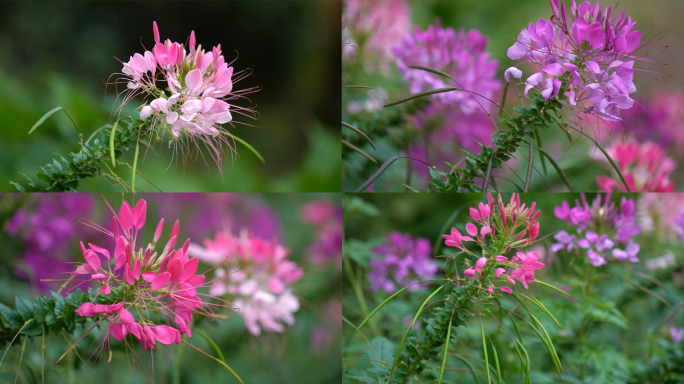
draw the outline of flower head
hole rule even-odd
[[[571,106],[580,108],[583,113],[597,115],[608,121],[620,121],[621,110],[632,108],[634,101],[629,95],[637,91],[633,81],[635,59],[641,59],[649,41],[641,42],[641,32],[634,29],[636,24],[630,17],[626,16],[624,10],[617,16],[613,15],[611,6],[600,10],[599,2],[592,4],[586,1],[578,6],[573,1],[568,13],[565,4],[559,0],[551,0],[553,15],[549,20],[539,19],[536,24],[530,23],[528,27],[522,30],[513,46],[508,49],[508,56],[512,59],[532,63],[538,72],[527,78],[525,92],[526,97],[530,89],[537,89],[546,100],[559,96]],[[565,86],[564,93],[560,94],[561,85]]]
[[[617,142],[610,146],[606,150],[616,162],[632,192],[673,192],[675,183],[669,179],[669,175],[676,169],[676,162],[671,158],[666,156],[664,149],[658,145],[648,141],[640,144],[633,140],[625,142]],[[626,191],[624,186],[617,174],[612,176],[600,175],[596,180],[601,192]]]
[[[112,230],[105,232],[113,238],[116,245],[112,254],[108,249],[89,243],[80,242],[85,263],[78,265],[72,275],[90,275],[89,281],[100,285],[100,294],[106,297],[116,291],[115,297],[125,297],[123,301],[109,305],[87,302],[82,304],[76,311],[82,317],[97,317],[109,324],[107,335],[121,341],[129,333],[139,340],[144,350],[155,349],[156,341],[166,345],[181,343],[181,334],[191,335],[190,323],[194,314],[210,316],[211,304],[205,303],[197,294],[196,288],[203,285],[205,275],[196,274],[199,260],[188,256],[187,250],[189,239],[176,249],[179,232],[179,222],[173,226],[170,237],[162,251],[157,251],[156,246],[163,230],[163,219],[157,226],[153,242],[143,247],[136,247],[136,241],[146,222],[147,202],[141,199],[133,208],[125,201],[112,219]]]
[[[217,266],[215,270],[215,278],[210,288],[210,294],[217,296],[229,294],[238,298],[234,302],[250,333],[256,336],[260,335],[262,329],[267,332],[283,332],[284,327],[281,323],[294,324],[293,313],[299,310],[299,301],[292,293],[292,285],[302,277],[303,271],[295,262],[288,260],[289,250],[275,241],[265,241],[244,231],[238,236],[234,236],[227,232],[218,232],[214,239],[205,239],[202,245],[190,243],[189,252],[206,262]]]
[[[140,119],[149,123],[150,130],[158,138],[162,138],[166,133],[170,134],[169,146],[173,143],[178,143],[184,136],[188,144],[201,141],[208,147],[220,170],[225,146],[235,153],[231,145],[230,135],[222,125],[233,121],[232,112],[252,117],[254,110],[237,106],[228,102],[241,98],[257,89],[234,90],[232,85],[248,75],[246,71],[236,72],[223,57],[220,44],[209,51],[205,51],[201,45],[195,46],[195,35],[192,31],[188,46],[169,40],[161,42],[156,22],[152,26],[156,43],[152,51],[145,51],[143,55],[136,53],[128,62],[123,63],[122,80],[127,82],[127,89],[122,106],[135,96],[141,94],[152,99],[150,103],[141,108]],[[166,88],[159,88],[157,81],[165,81]]]
[[[424,238],[413,238],[408,234],[402,234],[398,232],[392,232],[385,239],[385,243],[372,251],[382,257],[369,259],[370,269],[368,276],[371,286],[371,291],[376,292],[379,288],[391,293],[397,289],[397,285],[402,286],[410,285],[409,290],[417,290],[425,284],[415,284],[419,281],[429,279],[435,276],[439,267],[431,256],[431,248],[429,240]]]
[[[489,40],[476,29],[455,31],[451,28],[442,28],[439,21],[423,32],[417,26],[413,33],[405,33],[401,43],[391,50],[397,59],[397,66],[404,75],[403,80],[409,84],[411,93],[446,87],[448,79],[422,70],[408,68],[412,66],[426,67],[447,73],[455,80],[458,87],[491,99],[494,92],[501,88],[501,83],[494,79],[499,63],[491,58],[485,49]],[[449,106],[458,106],[464,113],[469,114],[488,107],[487,103],[482,103],[474,96],[468,92],[455,91],[436,94],[431,96],[432,101]]]
[[[615,260],[621,261],[638,262],[639,245],[633,242],[632,238],[641,232],[641,227],[635,224],[635,206],[633,200],[622,197],[619,207],[610,201],[610,193],[603,198],[599,193],[590,206],[587,201],[585,195],[581,193],[581,202],[577,200],[574,207],[570,208],[569,204],[565,201],[554,209],[554,215],[574,228],[574,235],[564,231],[559,231],[554,237],[558,242],[551,246],[551,252],[586,252],[589,262],[596,267],[606,264],[610,255]],[[625,249],[617,248],[625,243]]]

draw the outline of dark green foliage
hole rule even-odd
[[[509,130],[505,132],[496,132],[492,139],[492,146],[478,143],[482,150],[476,155],[467,150],[462,150],[469,156],[465,159],[464,168],[457,168],[447,163],[453,170],[449,173],[441,172],[433,169],[429,172],[432,178],[428,183],[436,192],[480,192],[490,162],[491,160],[491,169],[502,169],[504,163],[512,158],[513,154],[517,151],[521,143],[526,142],[530,137],[535,138],[536,131],[541,128],[548,128],[555,120],[550,113],[558,113],[561,107],[560,102],[556,99],[545,100],[539,94],[530,98],[532,104],[529,108],[515,107],[520,116],[509,119],[499,119]],[[475,179],[483,179],[477,183]]]
[[[678,384],[684,382],[684,342],[674,343],[662,341],[662,347],[666,350],[663,356],[653,358],[648,365],[643,368],[638,374],[633,377],[630,383],[637,384]]]
[[[429,315],[423,317],[419,334],[408,338],[403,352],[400,357],[398,365],[390,378],[390,372],[396,351],[396,346],[383,338],[374,339],[372,343],[373,349],[369,348],[368,353],[368,359],[383,361],[383,364],[374,361],[370,369],[345,369],[344,373],[346,377],[362,383],[372,383],[403,384],[423,382],[425,378],[418,379],[419,375],[429,368],[427,364],[430,360],[435,360],[441,352],[447,337],[447,333],[450,320],[452,321],[451,338],[455,338],[457,334],[457,328],[465,325],[465,319],[468,314],[467,310],[475,306],[475,302],[472,298],[476,293],[476,286],[455,286],[442,303],[436,305]]]
[[[88,295],[78,289],[64,297],[52,291],[52,297],[40,295],[33,303],[21,297],[17,297],[15,302],[16,310],[0,303],[0,346],[4,346],[11,341],[20,330],[22,335],[33,336],[42,335],[44,325],[46,333],[59,333],[63,330],[70,333],[78,326],[82,326],[93,318],[83,317],[74,312],[84,303],[89,302],[108,305],[120,302],[124,299],[124,293],[119,289],[113,289],[109,295],[98,294],[99,290],[91,288]]]
[[[41,167],[37,174],[38,180],[34,180],[25,175],[28,188],[14,181],[9,182],[14,185],[19,192],[76,192],[80,179],[95,177],[102,174],[102,168],[106,165],[111,165],[110,152],[110,130],[101,130],[100,139],[94,139],[91,143],[85,144],[78,153],[70,153],[70,161],[60,154],[52,163]],[[124,164],[118,160],[123,152],[135,147],[138,137],[138,131],[142,133],[149,129],[148,123],[138,120],[134,122],[130,120],[121,120],[115,133],[114,140],[115,155],[117,159],[117,164]]]

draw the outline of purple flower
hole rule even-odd
[[[682,340],[683,330],[682,328],[675,327],[671,327],[670,330],[670,332],[673,342],[678,343]]]
[[[576,201],[572,209],[566,200],[559,206],[555,207],[554,212],[557,217],[565,221],[575,229],[576,234],[572,235],[564,231],[560,231],[554,237],[559,243],[551,245],[551,251],[556,252],[564,251],[571,252],[576,246],[585,250],[591,265],[599,266],[607,263],[607,255],[612,255],[615,260],[623,261],[625,260],[634,263],[638,262],[639,245],[633,242],[632,237],[640,233],[641,227],[635,224],[635,205],[633,200],[622,197],[619,208],[612,203],[608,193],[604,198],[599,194],[590,205],[587,201],[585,195],[581,194],[581,201]],[[616,248],[612,249],[618,244],[627,244],[624,250]]]
[[[398,287],[412,284],[409,290],[415,290],[420,288],[421,284],[413,284],[418,281],[429,279],[435,276],[439,268],[430,255],[431,249],[429,240],[424,238],[413,239],[410,234],[402,234],[398,232],[393,232],[385,239],[385,244],[375,248],[374,253],[381,256],[381,258],[369,260],[371,268],[368,274],[368,278],[371,283],[372,292],[382,289],[389,293],[395,291]]]
[[[341,270],[342,236],[342,218],[341,207],[333,205],[328,199],[324,198],[323,199],[312,201],[304,205],[300,211],[303,220],[311,224],[316,232],[316,238],[313,244],[310,245],[306,252],[309,259],[314,265],[320,266],[330,262],[335,262]]]
[[[489,40],[476,29],[455,31],[451,28],[443,28],[438,20],[434,25],[429,26],[426,32],[417,27],[414,32],[405,34],[400,45],[393,47],[392,51],[397,59],[397,66],[404,75],[403,80],[409,84],[411,94],[448,86],[456,86],[491,99],[495,91],[501,88],[501,82],[494,79],[499,63],[492,59],[485,49]],[[490,103],[483,103],[468,92],[454,91],[432,95],[431,100],[448,105],[459,106],[464,113],[468,114],[482,109],[481,104],[486,108],[491,108]],[[444,72],[450,75],[456,81],[450,83],[443,77],[421,70],[409,68],[409,66],[420,66]]]
[[[531,89],[537,89],[546,100],[556,97],[561,86],[564,83],[569,106],[578,107],[586,114],[594,114],[608,121],[620,121],[621,110],[631,108],[635,102],[629,95],[637,91],[633,82],[634,70],[634,59],[643,59],[643,50],[648,42],[640,45],[641,33],[634,30],[635,23],[622,12],[616,17],[611,16],[611,6],[599,11],[599,2],[592,5],[588,1],[577,7],[573,1],[568,16],[564,4],[558,0],[551,0],[551,5],[554,15],[548,20],[541,19],[521,31],[514,45],[509,48],[507,53],[510,59],[533,63],[538,71],[527,79],[525,90],[525,97]]]

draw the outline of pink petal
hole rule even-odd
[[[490,285],[488,288],[488,292],[491,293],[493,293],[493,287]]]
[[[119,313],[119,317],[121,321],[125,324],[130,324],[134,322],[135,320],[131,313],[126,309],[122,308]]]
[[[111,289],[109,285],[107,284],[105,284],[100,287],[100,291],[105,295],[109,295],[111,293]]]
[[[96,314],[93,310],[94,304],[90,302],[85,302],[74,312],[78,313],[80,316],[85,317],[90,317],[95,315]]]
[[[119,341],[122,341],[126,336],[128,332],[128,330],[125,324],[121,323],[115,323],[110,326],[110,335],[114,338]]]
[[[502,289],[500,290],[509,294],[512,294],[512,292],[511,288],[507,287],[503,287],[503,286],[499,289]]]
[[[193,94],[197,92],[201,87],[202,85],[202,74],[200,70],[196,68],[187,74],[185,79],[185,83],[188,88]]]
[[[205,279],[205,275],[195,275],[188,279],[187,283],[193,286],[197,286],[201,285],[204,281]]]
[[[132,272],[129,264],[126,264],[125,269],[124,275],[124,279],[128,284],[133,285],[134,285],[134,281]]]
[[[508,261],[508,258],[504,256],[498,255],[500,256],[496,256],[495,259],[498,262],[504,262]]]
[[[149,283],[153,281],[157,276],[157,274],[153,272],[143,272],[142,275],[143,280]]]
[[[168,326],[162,325],[158,325],[152,328],[152,330],[154,333],[156,340],[163,344],[168,345],[176,343],[180,344],[180,332],[176,329]]]
[[[484,226],[483,226],[480,231],[481,236],[483,236],[483,237],[487,234],[493,231],[492,230],[492,229],[488,227]]]
[[[470,236],[477,236],[478,233],[477,228],[474,224],[470,223],[469,222],[466,226],[466,230]]]
[[[102,273],[96,273],[91,276],[91,279],[96,280],[106,280],[106,276]]]
[[[197,271],[199,259],[195,257],[187,261],[184,265],[184,270],[183,274],[181,278],[181,281],[185,281],[191,278],[195,273]]]
[[[116,245],[114,255],[116,261],[115,266],[115,270],[121,268],[125,263],[126,255],[125,257],[127,246],[125,239],[121,236],[116,239]]]
[[[480,221],[481,217],[480,212],[474,208],[471,207],[469,210],[470,215],[472,219],[476,221]]]
[[[128,325],[128,331],[140,340],[141,337],[143,332],[142,327],[139,323],[135,322],[134,322]]]
[[[501,274],[505,273],[505,269],[503,268],[497,268],[495,273],[495,277],[497,277],[497,279],[500,275],[501,277]]]
[[[472,278],[474,278],[475,272],[476,271],[472,268],[469,268],[463,271],[464,275],[468,276]]]
[[[155,277],[151,284],[151,289],[155,290],[159,289],[167,284],[169,280],[171,275],[169,272],[159,274],[157,277]]]
[[[153,240],[153,243],[156,243],[160,237],[162,233],[163,229],[164,219],[162,218],[156,228]]]
[[[119,213],[119,221],[122,227],[127,231],[131,229],[133,225],[133,220],[132,211],[128,202],[124,202],[121,207]]]
[[[160,37],[158,27],[156,21],[153,21],[153,31],[154,39],[156,43],[160,43]]]
[[[173,282],[177,281],[183,276],[184,270],[183,262],[177,258],[176,258],[170,262],[168,266],[168,270],[170,273],[170,281]]]
[[[101,263],[99,258],[96,253],[92,250],[87,250],[85,254],[84,253],[84,257],[87,263],[90,267],[93,272],[95,272],[99,270],[101,266]]]
[[[110,259],[110,255],[109,251],[105,249],[95,245],[88,243],[88,244],[94,251],[99,253],[104,256],[109,260]]]
[[[146,214],[147,204],[145,200],[141,198],[136,205],[132,213],[133,223],[136,229],[140,229],[144,226],[146,219]]]
[[[139,258],[135,260],[134,265],[132,272],[133,272],[132,275],[135,280],[139,280],[140,279],[141,271],[141,263]]]

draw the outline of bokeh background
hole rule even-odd
[[[238,149],[242,157],[231,166],[230,159],[225,161],[223,178],[214,165],[209,166],[199,159],[186,165],[172,163],[171,151],[162,151],[160,155],[150,153],[139,169],[164,192],[304,191],[333,192],[340,190],[340,151],[338,123],[340,112],[340,1],[302,1],[185,1],[1,2],[0,10],[0,191],[16,191],[9,181],[26,182],[19,172],[34,177],[38,167],[52,161],[53,153],[65,155],[79,149],[78,136],[67,116],[59,112],[28,137],[27,132],[40,117],[57,106],[64,107],[86,138],[99,127],[109,122],[116,92],[110,85],[105,93],[105,80],[123,67],[116,58],[125,62],[135,53],[143,52],[141,43],[150,49],[153,45],[152,22],[158,23],[162,39],[185,42],[193,29],[199,45],[210,48],[220,44],[228,62],[240,54],[234,66],[237,70],[252,68],[254,73],[236,86],[241,88],[261,86],[262,90],[251,97],[260,115],[257,121],[239,119],[256,127],[237,124],[231,131],[257,149],[266,160],[265,166],[244,147]],[[90,192],[121,191],[103,179],[82,181],[79,191]],[[143,191],[157,191],[150,183],[140,180],[139,185]],[[137,117],[134,100],[124,112]],[[122,178],[130,180],[130,171],[117,170]],[[133,153],[125,155],[132,164]]]
[[[290,259],[304,269],[303,277],[293,285],[293,294],[300,300],[300,310],[294,313],[295,322],[282,333],[263,332],[258,338],[248,332],[240,315],[231,311],[225,311],[230,317],[219,322],[202,321],[194,326],[208,334],[220,347],[228,364],[247,383],[338,383],[341,374],[340,355],[341,312],[340,275],[342,225],[339,194],[136,194],[135,200],[143,198],[148,202],[147,224],[141,233],[141,243],[151,241],[156,223],[165,217],[165,229],[161,239],[168,238],[172,224],[177,218],[180,222],[180,236],[198,244],[225,229],[236,235],[245,230],[262,239],[278,241],[290,249]],[[99,194],[1,194],[0,202],[0,302],[13,308],[17,296],[33,301],[37,295],[58,289],[62,282],[46,282],[41,279],[65,279],[64,274],[74,269],[72,262],[83,260],[78,241],[93,242],[113,249],[113,242],[96,230],[73,220],[86,219],[101,225],[111,226],[111,215]],[[155,383],[159,383],[163,373],[163,383],[196,383],[203,382],[232,383],[237,381],[216,362],[194,350],[174,363],[177,347],[155,350]],[[59,364],[53,364],[69,347],[60,335],[48,335],[45,359],[45,383],[88,383],[95,382],[85,366],[73,355]],[[89,364],[99,383],[141,383],[145,375],[139,368],[133,375],[128,364],[136,365],[120,344],[114,342],[112,362],[91,360]],[[27,343],[18,383],[41,383],[40,338],[32,338]],[[0,382],[14,382],[21,348],[16,342],[9,351],[0,370]],[[313,201],[331,208],[327,221],[312,225],[303,207]],[[87,361],[93,341],[94,332],[78,344],[77,351]],[[214,356],[212,347],[195,332],[191,340],[193,344]],[[101,196],[117,209],[122,201],[122,194],[108,194]],[[79,328],[70,338],[71,342],[78,340],[85,330]],[[137,345],[136,356],[150,358]],[[199,272],[207,271],[211,266],[200,262]],[[132,195],[124,195],[130,204]],[[209,271],[207,281],[214,273]]]
[[[591,307],[587,302],[581,311],[570,304],[582,301],[582,294],[576,287],[569,292],[576,299],[570,299],[548,290],[531,287],[526,293],[538,297],[563,326],[561,330],[540,312],[540,319],[551,336],[564,368],[562,380],[558,378],[544,347],[528,330],[521,328],[531,361],[532,383],[650,383],[679,382],[638,379],[647,357],[654,363],[669,349],[682,351],[684,341],[673,341],[669,327],[684,328],[684,313],[681,309],[684,298],[684,241],[683,235],[684,194],[675,194],[613,194],[609,199],[618,206],[622,198],[633,199],[636,206],[635,219],[642,232],[633,239],[640,247],[638,264],[611,263],[595,269],[605,279],[593,285],[603,300],[611,304],[602,308],[607,311],[596,318],[585,349],[576,352],[573,329],[579,322],[573,316]],[[385,337],[394,343],[389,357],[378,350],[383,361],[392,361],[396,347],[419,307],[445,276],[443,269],[421,288],[404,292],[384,306],[359,333],[349,323],[358,326],[367,315],[404,284],[398,283],[386,293],[382,288],[373,291],[373,285],[381,287],[378,276],[371,278],[371,260],[395,260],[384,273],[390,281],[405,271],[397,260],[411,258],[413,271],[401,276],[404,281],[425,280],[415,275],[420,270],[427,270],[418,247],[394,245],[399,251],[384,253],[376,250],[379,245],[394,244],[389,239],[390,233],[397,232],[415,239],[424,239],[430,244],[426,260],[443,268],[445,255],[454,255],[454,248],[446,247],[442,237],[453,226],[465,234],[465,224],[472,221],[467,209],[487,200],[483,194],[365,194],[345,194],[343,202],[344,221],[343,274],[343,316],[350,322],[344,324],[342,347],[345,369],[365,369],[371,365],[362,358],[376,359],[368,344],[378,337]],[[539,242],[527,249],[537,251],[545,267],[536,272],[536,279],[567,289],[573,275],[569,260],[550,252],[549,247],[555,241],[552,236],[559,230],[571,231],[572,227],[555,216],[554,208],[566,201],[572,206],[582,197],[575,193],[528,193],[520,195],[520,202],[529,207],[533,202],[541,212],[537,221],[540,225]],[[450,348],[450,357],[447,362],[446,382],[475,383],[471,369],[482,371],[478,381],[487,383],[482,362],[482,345],[479,324],[471,318],[465,327],[458,327]],[[507,337],[489,318],[484,324],[497,346],[503,379],[509,383],[523,383],[518,358]],[[440,346],[439,355],[421,376],[426,382],[436,378],[442,358]],[[417,320],[421,327],[430,320],[434,302],[444,297],[437,295]],[[677,372],[682,378],[681,359],[668,366],[660,364],[659,373],[666,377],[665,372]],[[667,301],[667,305],[627,282],[639,284]],[[578,380],[578,365],[588,363],[586,378]],[[342,383],[360,383],[346,376]],[[597,194],[586,194],[590,204]],[[515,335],[512,325],[506,324],[507,331]],[[412,331],[408,337],[418,337],[418,331]],[[504,194],[503,201],[508,202],[511,194]],[[467,365],[461,357],[469,360],[474,366]]]
[[[651,141],[660,144],[678,166],[669,176],[675,182],[675,191],[684,190],[684,166],[681,155],[683,149],[680,125],[682,120],[681,109],[684,105],[684,79],[681,74],[684,67],[684,53],[678,48],[683,42],[684,28],[678,16],[684,11],[684,3],[677,0],[661,0],[657,4],[636,0],[600,2],[601,7],[612,6],[614,16],[624,9],[642,33],[642,43],[648,37],[658,37],[648,58],[660,63],[637,61],[634,67],[657,73],[635,72],[636,93],[632,95],[638,103],[624,114],[622,123],[590,130],[585,123],[585,131],[605,146],[634,137],[640,142]],[[347,36],[342,42],[351,45],[349,58],[343,58],[343,84],[362,84],[376,88],[373,92],[363,89],[345,89],[343,93],[343,120],[367,132],[376,145],[376,151],[354,132],[344,128],[343,138],[358,146],[378,161],[378,166],[349,149],[343,148],[343,191],[356,191],[388,158],[405,153],[404,139],[421,131],[408,125],[397,126],[395,115],[407,111],[401,105],[367,113],[351,112],[367,101],[397,101],[411,93],[392,59],[385,65],[377,65],[377,58],[360,44]],[[423,31],[440,20],[443,28],[477,29],[488,38],[487,52],[499,62],[496,78],[504,85],[504,71],[516,63],[505,55],[522,29],[541,18],[548,19],[553,14],[548,0],[496,0],[480,1],[458,0],[406,0],[411,33],[416,26]],[[553,155],[567,175],[575,191],[597,192],[596,176],[610,174],[610,167],[590,141],[584,138],[571,145],[564,133],[553,126],[550,131],[542,130],[543,147]],[[426,187],[427,173],[423,164],[412,162],[413,173],[408,171],[406,159],[395,162],[376,182],[373,191],[409,191],[403,186],[404,182],[422,192]],[[570,191],[547,163],[550,189],[535,171],[532,180],[532,192],[559,192]],[[445,171],[449,170],[442,161],[456,164],[466,155],[455,148],[453,153],[439,156],[430,163]],[[508,163],[524,178],[527,162],[518,151],[519,160]],[[506,102],[507,111],[520,104],[517,94],[509,89]],[[505,167],[497,176],[523,184],[512,172]],[[499,189],[517,192],[516,185],[499,178]],[[534,73],[530,65],[522,65],[523,79]],[[421,149],[427,144],[414,137],[411,147]],[[541,173],[542,165],[537,154],[534,165]],[[483,126],[493,132],[490,121],[485,117]],[[495,94],[494,101],[500,102],[502,98],[501,89]],[[455,141],[469,141],[472,137],[456,137]],[[383,99],[376,92],[380,88],[386,91]],[[345,0],[344,3],[357,4],[364,1]],[[398,11],[392,15],[398,20],[403,20]],[[383,121],[376,128],[370,121]],[[489,144],[492,135],[488,134],[485,143]],[[426,145],[438,146],[444,144],[435,142]],[[592,127],[597,128],[596,121],[591,121]]]

